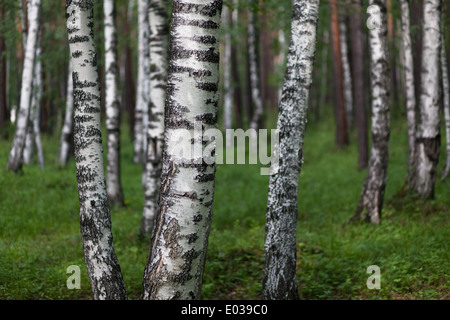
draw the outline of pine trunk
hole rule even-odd
[[[31,0],[29,7],[29,19],[30,23],[28,33],[26,45],[24,64],[22,76],[22,84],[21,91],[20,106],[17,114],[15,135],[7,166],[8,170],[16,172],[22,168],[23,161],[23,152],[25,144],[31,106],[31,102],[33,83],[34,66],[36,53],[36,44],[38,39],[39,25],[39,15],[41,4],[41,0]]]
[[[164,142],[164,119],[168,65],[169,18],[169,13],[167,10],[168,4],[168,0],[150,0],[149,12],[150,26],[150,93],[149,124],[147,134],[148,145],[146,159],[146,167],[145,195],[142,222],[141,223],[141,235],[152,233],[154,219],[158,211],[158,201],[161,177],[162,165],[162,158]]]
[[[123,205],[124,201],[121,181],[120,166],[120,104],[118,80],[119,67],[118,67],[117,44],[117,35],[115,18],[116,12],[116,5],[115,0],[105,0],[103,6],[104,12],[105,56],[105,81],[106,89],[105,98],[106,118],[107,140],[107,193],[110,204],[117,205]]]
[[[386,183],[388,164],[388,149],[390,132],[389,97],[390,88],[389,79],[389,68],[388,43],[386,25],[386,4],[385,0],[371,0],[369,5],[374,5],[379,7],[379,24],[369,30],[370,59],[372,102],[372,145],[370,155],[368,171],[363,186],[358,206],[354,218],[364,221],[369,221],[374,224],[378,224],[381,219],[381,213]]]
[[[212,215],[215,174],[215,164],[207,161],[215,152],[215,141],[205,146],[211,139],[206,133],[202,134],[199,130],[217,129],[217,118],[219,67],[219,31],[221,16],[222,0],[173,0],[173,6],[170,39],[170,54],[166,104],[165,137],[160,205],[156,220],[150,253],[144,274],[143,282],[144,290],[143,299],[161,300],[180,299],[200,299],[204,265]],[[180,147],[180,142],[182,147],[193,148],[198,152],[181,155],[174,151]],[[183,139],[183,143],[176,139],[180,134],[184,137],[190,133],[192,138]]]
[[[93,293],[93,298],[97,300],[112,299],[126,299],[126,292],[120,268],[113,245],[113,238],[111,228],[111,219],[108,202],[104,172],[102,141],[100,126],[100,92],[96,53],[93,36],[93,0],[68,0],[66,6],[67,27],[73,70],[74,92],[74,134],[75,154],[80,210],[80,225],[85,261],[90,279]]]
[[[312,73],[315,54],[319,6],[319,0],[310,0],[306,1],[296,0],[293,7],[291,38],[287,60],[286,72],[279,109],[277,128],[279,132],[279,147],[276,151],[281,160],[278,168],[271,167],[273,171],[270,177],[266,221],[265,255],[263,281],[263,299],[299,299],[296,277],[296,246],[298,182],[303,158],[303,145],[309,93],[312,81]]]
[[[415,173],[412,183],[413,190],[421,197],[426,199],[430,199],[434,198],[434,189],[436,178],[436,171],[440,150],[440,114],[441,92],[441,69],[440,64],[441,42],[441,18],[442,0],[426,0],[424,3],[424,18],[422,44],[423,50],[421,72],[421,88],[415,150],[416,154]]]

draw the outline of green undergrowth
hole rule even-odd
[[[300,179],[297,249],[297,275],[301,299],[450,299],[449,258],[449,237],[450,179],[436,182],[436,200],[426,202],[401,193],[406,172],[407,154],[406,128],[402,120],[394,120],[391,136],[388,178],[381,224],[377,226],[366,224],[347,224],[355,210],[366,171],[357,171],[356,139],[352,135],[352,145],[341,149],[335,147],[333,125],[328,122],[308,124],[304,148],[304,162]],[[58,147],[58,137],[43,136],[46,167],[42,170],[35,164],[25,166],[22,173],[16,174],[4,170],[12,141],[0,140],[0,299],[91,299],[91,291],[83,257],[79,224],[79,210],[74,159],[64,169],[55,164]],[[202,299],[260,299],[262,285],[262,269],[264,261],[264,227],[269,177],[260,175],[260,165],[230,165],[217,165],[214,213],[206,261]],[[122,177],[126,203],[125,207],[111,209],[115,249],[119,260],[130,299],[139,299],[142,291],[141,280],[149,249],[149,240],[139,238],[143,196],[141,185],[141,166],[132,163],[132,145],[124,127],[122,141]],[[69,290],[65,284],[69,276],[66,271],[70,265],[78,265],[81,270],[81,290]],[[366,283],[370,275],[366,269],[372,265],[379,266],[381,274],[381,289],[368,289]],[[437,174],[442,172],[443,163],[441,159]]]

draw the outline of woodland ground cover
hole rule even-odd
[[[366,224],[347,224],[355,210],[365,173],[357,170],[357,151],[356,144],[340,149],[335,147],[333,123],[331,116],[318,123],[307,124],[304,153],[305,159],[300,179],[298,229],[298,256],[297,275],[302,299],[450,299],[449,238],[450,179],[436,182],[436,199],[428,203],[413,199],[401,191],[406,173],[407,151],[406,121],[397,117],[392,120],[387,186],[381,224],[377,226]],[[47,167],[40,169],[37,164],[24,166],[24,173],[18,175],[4,170],[11,145],[10,139],[0,141],[0,299],[90,299],[91,289],[83,258],[79,228],[79,209],[74,160],[64,170],[55,165],[59,138],[44,136],[43,141]],[[260,166],[254,165],[224,165],[217,168],[214,211],[203,284],[203,299],[259,299],[261,291],[265,216],[268,186],[268,177],[259,175]],[[126,202],[125,208],[111,208],[115,249],[120,263],[130,299],[139,299],[142,289],[141,280],[149,249],[148,239],[138,238],[142,211],[143,193],[141,185],[141,167],[132,163],[132,146],[128,134],[128,128],[124,127],[122,138],[122,179]],[[66,269],[69,265],[78,265],[81,269],[81,290],[68,290]],[[369,290],[366,286],[369,265],[379,265],[381,272],[381,290]],[[442,171],[443,161],[441,157],[438,174]]]

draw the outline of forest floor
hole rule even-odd
[[[387,185],[381,224],[377,226],[366,224],[347,224],[355,210],[366,171],[358,171],[356,141],[353,134],[351,146],[339,150],[334,144],[334,128],[330,121],[308,124],[304,148],[304,162],[300,179],[298,227],[298,255],[297,274],[301,299],[450,299],[450,225],[450,179],[436,182],[436,200],[428,202],[413,199],[400,193],[406,174],[407,152],[407,138],[404,120],[393,120],[391,136]],[[5,170],[12,139],[0,141],[0,299],[91,299],[91,290],[83,258],[79,224],[79,210],[74,159],[63,169],[56,165],[59,137],[43,136],[46,166],[43,170],[35,164],[25,166],[23,173],[17,175]],[[205,269],[202,299],[259,299],[261,292],[265,217],[268,185],[268,177],[259,175],[260,165],[219,165],[216,175],[214,213]],[[139,239],[143,197],[141,185],[141,165],[132,164],[132,145],[125,127],[122,142],[122,175],[126,207],[111,209],[115,247],[130,299],[139,299],[142,291],[141,280],[149,249],[148,240]],[[65,284],[69,276],[66,272],[69,265],[78,265],[81,269],[81,290],[69,290]],[[381,289],[368,289],[366,283],[371,274],[366,272],[370,265],[378,265],[381,273]],[[445,157],[443,153],[437,172],[441,173]]]

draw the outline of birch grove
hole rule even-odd
[[[102,155],[102,138],[100,128],[100,94],[96,52],[93,36],[93,0],[67,0],[66,7],[67,29],[73,70],[74,92],[74,135],[75,155],[80,211],[80,224],[85,262],[90,280],[94,299],[98,300],[111,299],[126,299],[127,295],[119,264],[115,253],[111,228],[111,219],[108,202]]]
[[[143,299],[160,299],[164,300],[177,299],[200,299],[204,264],[211,222],[214,195],[215,165],[206,160],[205,148],[210,157],[214,155],[215,143],[206,131],[217,128],[217,114],[219,70],[219,31],[221,19],[222,0],[173,0],[173,6],[170,39],[170,55],[167,87],[166,109],[162,180],[160,200],[150,252],[143,279]],[[197,151],[180,154],[176,151],[180,143],[187,144],[186,148]],[[185,135],[190,134],[192,138],[179,142],[175,137],[180,134]],[[210,143],[204,147],[203,142]]]
[[[372,143],[367,173],[365,179],[356,211],[353,220],[369,221],[374,224],[378,224],[381,220],[381,212],[386,184],[388,164],[388,153],[390,130],[390,115],[389,96],[390,92],[389,73],[389,64],[386,21],[386,4],[385,0],[370,0],[370,5],[378,5],[377,18],[374,25],[369,30],[370,58],[370,77],[372,97],[372,114],[371,121]]]
[[[287,59],[286,71],[279,108],[277,127],[279,131],[279,145],[276,151],[281,162],[278,168],[272,167],[273,172],[269,180],[269,188],[266,218],[266,232],[264,248],[263,299],[298,299],[298,288],[296,278],[296,240],[298,205],[298,184],[303,156],[303,148],[309,92],[312,81],[312,72],[315,55],[319,7],[319,0],[313,0],[303,1],[295,0],[293,6],[291,33],[291,39]]]
[[[41,4],[41,0],[31,0],[29,4],[29,9],[28,13],[29,17],[29,25],[26,46],[24,63],[22,77],[22,81],[20,105],[17,115],[16,126],[12,149],[11,149],[7,166],[8,170],[16,172],[22,168],[23,162],[23,152],[25,145],[26,136],[30,113],[33,84],[34,65],[36,54],[36,45],[38,40],[39,24],[39,15]]]

